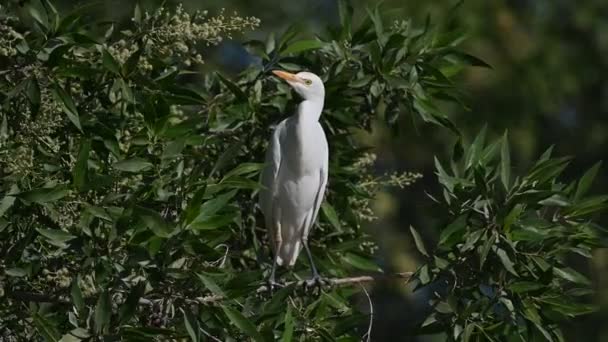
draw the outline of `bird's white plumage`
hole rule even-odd
[[[296,113],[278,124],[274,131],[266,154],[265,167],[262,174],[262,184],[264,188],[260,194],[259,203],[265,218],[277,264],[290,266],[294,265],[301,250],[303,241],[307,239],[309,233],[317,217],[324,195],[328,177],[328,146],[325,134],[319,122],[319,117],[323,108],[324,96],[324,87],[319,77],[311,73],[301,72],[296,75],[286,74],[285,79],[303,98]]]

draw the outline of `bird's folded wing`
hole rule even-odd
[[[328,179],[328,159],[326,156],[323,166],[320,171],[320,183],[313,207],[313,214],[312,218],[308,227],[304,228],[308,230],[304,233],[308,236],[309,231],[315,223],[321,206],[323,201]]]
[[[273,212],[273,199],[276,193],[277,179],[279,172],[281,161],[281,150],[280,139],[281,133],[285,128],[285,121],[278,124],[273,132],[266,154],[265,161],[265,166],[262,175],[261,183],[264,188],[260,191],[259,202],[260,207],[266,218],[267,223],[268,222]],[[267,227],[267,229],[271,229],[271,227]]]

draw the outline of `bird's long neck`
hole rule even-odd
[[[318,122],[323,109],[324,104],[323,100],[305,100],[300,103],[297,110],[298,122],[301,124]]]

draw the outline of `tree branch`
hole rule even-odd
[[[412,275],[412,271],[392,274],[384,274],[339,278],[330,278],[325,280],[328,287],[342,287],[359,284],[376,282],[380,281],[399,280],[408,281]],[[12,291],[5,288],[5,293],[6,297],[16,300],[26,302],[41,302],[67,305],[71,305],[72,301],[66,297],[46,294],[21,291]],[[187,300],[188,302],[208,305],[228,299],[225,295],[214,294]],[[307,279],[298,281],[291,281],[282,285],[286,287],[292,286],[294,289],[298,287],[305,287],[308,283]],[[140,298],[139,304],[143,306],[150,306],[161,300],[155,299]],[[255,290],[256,295],[269,292],[268,286],[262,285]]]
[[[408,281],[414,272],[400,272],[402,273],[386,274],[380,274],[369,276],[363,276],[339,278],[331,278],[325,280],[328,287],[342,287],[359,284],[400,279],[398,280]],[[222,295],[217,294],[213,295],[209,295],[195,298],[191,302],[202,304],[210,304],[228,299],[230,299]],[[301,280],[299,281],[293,281],[282,284],[285,287],[293,286],[293,288],[303,287],[307,285],[308,280]],[[269,290],[268,286],[262,285],[255,290],[256,295],[268,292]],[[153,305],[155,300],[151,300],[142,298],[140,300],[140,304],[149,305]]]

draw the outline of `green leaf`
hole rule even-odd
[[[109,52],[105,49],[103,49],[102,54],[102,62],[104,67],[109,71],[117,75],[120,75],[120,66],[119,64]]]
[[[222,305],[221,307],[228,318],[236,327],[248,336],[252,338],[256,341],[263,342],[264,340],[261,334],[257,330],[254,324],[248,319],[239,312],[226,305]]]
[[[180,156],[185,146],[186,141],[185,138],[181,138],[171,141],[166,145],[161,157],[163,159],[173,159]]]
[[[416,231],[414,227],[410,225],[410,231],[414,239],[416,247],[420,253],[428,257],[429,255],[427,252],[422,239],[418,232]]]
[[[50,188],[41,188],[35,189],[17,194],[15,195],[19,198],[30,202],[39,203],[44,203],[53,202],[58,200],[68,195],[70,191],[65,185],[60,185]]]
[[[501,153],[501,172],[500,177],[501,175],[501,181],[506,191],[509,191],[510,187],[510,180],[511,164],[509,146],[507,132],[505,132],[502,140]]]
[[[138,48],[135,52],[130,55],[123,66],[123,74],[127,77],[133,73],[136,69],[138,64],[139,64],[140,58],[145,49],[142,48]]]
[[[121,89],[122,99],[129,103],[133,103],[132,104],[136,102],[135,97],[132,90],[130,86],[125,80],[121,78],[119,81],[118,80]]]
[[[468,147],[465,160],[466,160],[465,169],[469,169],[472,167],[476,167],[478,162],[481,157],[482,152],[485,144],[485,139],[487,130],[487,126],[484,126],[478,134],[470,146]]]
[[[451,246],[462,238],[462,234],[455,234],[465,229],[467,225],[467,214],[460,216],[447,226],[441,232],[439,241],[438,245],[444,245],[447,247]]]
[[[293,43],[289,45],[280,52],[284,55],[291,54],[295,54],[310,50],[313,50],[321,48],[326,44],[322,42],[315,40],[301,40]]]
[[[26,94],[29,101],[32,106],[32,113],[34,116],[38,113],[40,105],[41,97],[40,89],[38,81],[36,77],[32,76],[28,83],[26,90]]]
[[[28,271],[22,268],[14,267],[16,268],[10,268],[5,270],[5,274],[12,277],[24,277],[28,275]]]
[[[223,180],[228,179],[234,176],[238,176],[245,175],[251,176],[260,173],[258,172],[264,168],[264,163],[242,163],[224,175]]]
[[[71,295],[72,301],[78,312],[82,312],[83,311],[85,307],[85,303],[84,301],[82,292],[78,283],[79,277],[75,277],[72,281],[71,289],[70,293]]]
[[[430,281],[429,269],[428,265],[425,264],[419,269],[418,274],[418,278],[421,282],[424,285],[429,283]]]
[[[192,342],[198,342],[200,341],[199,334],[199,326],[197,318],[188,310],[181,309],[184,317],[184,323],[187,331],[190,336]]]
[[[564,211],[565,216],[570,218],[582,216],[599,211],[604,210],[608,207],[608,195],[602,195],[600,196],[595,196],[582,200]]]
[[[558,175],[562,173],[569,163],[571,159],[570,157],[562,157],[564,158],[553,159],[549,159],[536,164],[534,167],[526,177],[527,180],[531,182],[537,181],[539,183],[543,183],[554,180]]]
[[[74,186],[81,191],[85,187],[87,180],[88,166],[88,162],[91,145],[91,141],[86,138],[81,144],[76,163],[72,173]]]
[[[513,266],[514,266],[514,264],[510,259],[506,251],[500,248],[497,248],[495,252],[496,252],[502,263],[509,272],[516,276],[519,276],[515,270]]]
[[[545,285],[541,283],[534,282],[528,281],[518,281],[520,282],[515,282],[513,283],[508,286],[509,290],[510,290],[516,293],[523,293],[537,290],[542,288],[546,286]]]
[[[568,281],[580,284],[586,285],[590,285],[591,281],[587,278],[578,272],[569,267],[561,268],[554,267],[553,270],[554,274]]]
[[[140,6],[139,1],[135,4],[134,10],[133,19],[135,23],[140,24],[141,24],[142,20],[142,11]]]
[[[154,165],[144,158],[134,157],[136,158],[127,159],[119,161],[113,164],[113,167],[116,169],[127,172],[137,172],[145,170],[153,166]]]
[[[421,327],[425,327],[433,324],[434,323],[438,322],[436,315],[437,314],[433,312],[425,319],[421,325]]]
[[[220,287],[208,274],[201,272],[202,273],[197,273],[198,278],[199,278],[206,288],[214,294],[223,296],[225,295],[223,291]]]
[[[321,208],[323,213],[325,217],[338,232],[342,232],[342,227],[340,221],[334,208],[330,204],[325,201],[322,204]]]
[[[45,317],[37,312],[34,312],[32,316],[34,325],[39,334],[48,342],[55,342],[59,340],[60,334],[57,327],[53,325],[53,322],[49,320]]]
[[[141,281],[134,285],[131,289],[124,303],[120,306],[119,315],[119,320],[120,324],[124,324],[128,322],[134,315],[137,311],[139,303],[139,299],[144,295],[145,289],[145,282]]]
[[[241,100],[245,100],[248,98],[246,94],[242,91],[238,85],[225,77],[220,73],[216,73],[216,74],[221,82],[235,95],[237,99]]]
[[[495,232],[492,232],[490,235],[485,241],[483,245],[480,249],[480,265],[479,269],[481,270],[487,258],[488,254],[491,249],[491,248],[495,243],[496,239]]]
[[[210,219],[217,213],[228,205],[228,203],[236,194],[238,190],[232,190],[232,191],[219,195],[214,198],[203,203],[198,210],[198,215],[190,223],[190,225],[194,225],[197,223],[204,222]]]
[[[369,18],[370,18],[374,25],[374,31],[377,37],[379,38],[383,37],[384,32],[383,21],[381,15],[380,17],[379,8],[380,3],[378,3],[373,12],[368,8],[366,8],[367,13]]]
[[[510,231],[511,227],[519,218],[519,217],[523,211],[524,207],[523,204],[519,203],[517,204],[516,204],[505,218],[504,221],[504,229],[507,233],[508,232]]]
[[[597,305],[591,304],[578,303],[570,298],[562,295],[557,296],[553,295],[549,297],[543,297],[539,299],[545,303],[550,305],[552,309],[566,316],[574,317],[587,314],[592,313],[598,310]]]
[[[588,192],[601,166],[602,162],[600,161],[595,164],[583,175],[579,181],[574,197],[575,201],[579,199]]]
[[[48,17],[45,10],[44,9],[40,4],[41,3],[28,3],[27,2],[26,7],[30,15],[40,26],[40,27],[45,29],[47,32],[50,28],[48,20]]]
[[[549,197],[538,202],[538,204],[545,206],[567,207],[571,204],[570,203],[566,198],[560,195],[555,194]]]
[[[526,318],[530,321],[534,323],[539,323],[541,322],[541,318],[535,306],[535,303],[530,298],[526,298],[522,300],[522,301],[524,308],[523,313]]]
[[[215,215],[204,219],[204,220],[193,222],[188,226],[189,229],[198,230],[212,230],[220,228],[225,226],[235,221],[236,215],[235,213],[229,213],[222,215]]]
[[[63,111],[68,117],[69,120],[82,132],[82,129],[78,112],[75,104],[72,98],[63,88],[56,84],[53,84],[52,93],[55,99],[60,105]]]
[[[535,327],[539,330],[546,339],[548,341],[553,342],[553,339],[550,333],[545,330],[539,323],[534,323]]]
[[[166,238],[170,236],[173,231],[169,225],[157,211],[143,207],[137,205],[136,210],[138,215],[150,230],[157,236],[162,238]]]
[[[371,260],[350,252],[343,255],[342,258],[345,262],[359,269],[368,271],[372,271],[376,272],[380,270],[377,264]]]
[[[293,319],[291,305],[287,305],[287,310],[284,317],[284,328],[283,333],[281,339],[282,342],[291,342],[293,337],[294,327],[294,321]]]
[[[492,69],[492,67],[488,64],[482,60],[469,54],[458,51],[452,50],[445,56],[454,62],[461,64],[480,67],[488,68]]]
[[[107,291],[103,291],[100,295],[97,302],[95,310],[95,331],[99,334],[104,333],[107,329],[110,323],[112,305],[111,307],[110,297]]]
[[[90,338],[91,337],[87,329],[81,328],[76,328],[63,335],[59,342],[87,342]]]
[[[210,178],[217,172],[224,168],[225,166],[237,156],[240,151],[243,144],[242,140],[234,143],[230,146],[221,154],[209,175]]]
[[[69,241],[75,238],[76,237],[62,230],[56,229],[50,229],[36,228],[37,231],[48,239],[56,242],[61,243]]]
[[[475,325],[471,323],[467,324],[462,334],[461,342],[466,342],[470,341],[472,335],[475,329]]]
[[[14,195],[18,193],[19,189],[17,185],[13,184],[10,189],[6,196],[0,202],[0,217],[1,217],[12,207],[14,203],[16,198]]]

